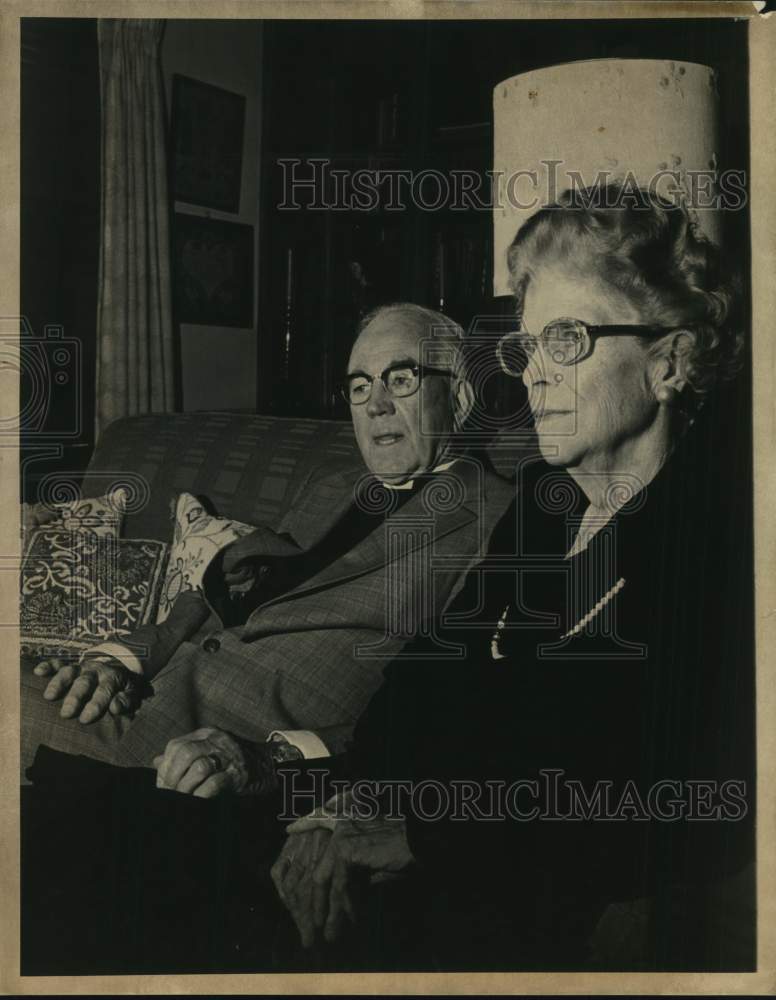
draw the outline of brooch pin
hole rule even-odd
[[[493,634],[491,641],[491,655],[494,660],[506,658],[501,652],[499,647],[501,631],[505,628],[506,619],[511,605],[507,604],[503,611],[502,615],[497,623],[496,630]]]

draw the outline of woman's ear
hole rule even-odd
[[[671,333],[655,348],[654,363],[652,374],[652,389],[659,403],[674,403],[687,385],[687,371],[690,354],[695,343],[695,334],[687,330],[678,330]]]
[[[455,420],[455,426],[458,431],[465,422],[474,406],[475,399],[473,389],[470,382],[464,378],[458,378],[455,384],[453,396],[453,400]]]

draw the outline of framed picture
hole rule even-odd
[[[174,280],[176,315],[179,323],[246,328],[253,326],[253,226],[176,212],[174,219]]]
[[[241,175],[246,100],[244,96],[180,75],[173,77],[172,124],[173,156],[173,192],[176,200],[228,212],[239,212]]]

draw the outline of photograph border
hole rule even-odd
[[[745,17],[749,19],[751,168],[753,394],[758,767],[757,799],[758,971],[754,973],[465,973],[109,976],[81,977],[19,977],[19,896],[18,687],[15,670],[8,664],[0,679],[3,778],[2,843],[3,925],[0,989],[5,993],[101,995],[106,993],[439,994],[666,994],[769,995],[776,987],[776,820],[774,800],[776,690],[769,665],[776,650],[776,523],[771,513],[776,490],[776,384],[776,351],[766,335],[776,314],[776,197],[772,186],[776,170],[776,89],[774,79],[776,44],[776,15],[758,16],[752,3],[735,2],[569,3],[510,3],[397,0],[390,4],[390,16],[402,18],[598,18]],[[19,102],[19,17],[302,18],[384,18],[389,5],[371,0],[334,2],[220,0],[206,7],[191,0],[123,2],[96,0],[88,5],[76,0],[8,0],[0,16],[2,103],[2,237],[5,266],[0,277],[0,317],[19,317]],[[13,438],[0,441],[2,507],[1,622],[11,623],[18,614],[19,527],[18,449]],[[18,657],[19,629],[8,623],[2,627],[4,659],[14,661]]]

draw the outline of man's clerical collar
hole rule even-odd
[[[395,490],[410,490],[414,488],[415,484],[415,475],[404,483],[400,484],[392,484],[380,480],[381,484],[388,489]],[[438,465],[427,472],[419,475],[431,475],[448,470],[458,459],[454,458],[446,462]]]

